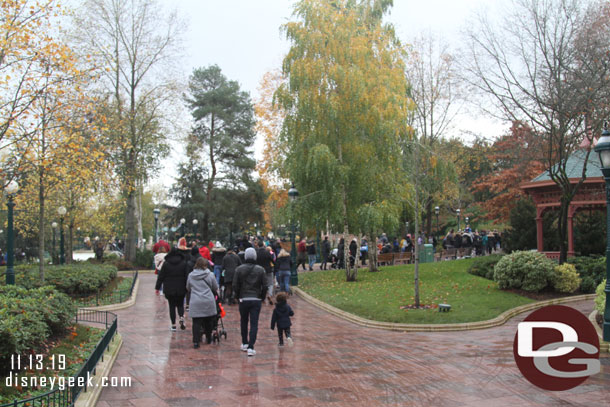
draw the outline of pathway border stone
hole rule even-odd
[[[373,328],[396,331],[411,332],[439,332],[462,331],[491,328],[502,325],[516,315],[549,305],[559,304],[587,300],[593,300],[596,294],[589,294],[548,300],[527,304],[505,311],[497,317],[489,320],[465,323],[445,324],[414,324],[385,322],[370,320],[339,309],[320,300],[314,297],[297,287],[291,287],[294,293],[308,302],[336,316],[362,326]]]
[[[96,404],[103,389],[101,382],[102,377],[108,377],[113,367],[123,343],[123,339],[117,331],[107,350],[110,354],[105,356],[104,360],[97,363],[95,370],[96,373],[93,378],[94,387],[86,392],[81,392],[75,403],[75,407],[94,407]]]
[[[94,307],[80,307],[84,309],[103,311],[113,311],[122,309],[130,307],[135,304],[140,282],[140,279],[138,278],[134,286],[131,297],[127,300],[121,303],[107,305]]]

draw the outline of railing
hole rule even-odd
[[[130,288],[121,290],[115,290],[109,293],[104,293],[96,292],[95,296],[89,296],[85,297],[75,298],[75,302],[81,307],[105,305],[119,303],[121,303],[127,300],[132,296],[134,287],[138,277],[138,272],[137,269],[133,275],[132,282]]]
[[[73,377],[74,383],[74,387],[65,387],[62,391],[58,388],[41,395],[0,405],[0,407],[72,407],[80,393],[87,390],[87,374],[95,374],[96,365],[101,359],[103,362],[103,355],[111,341],[112,341],[117,330],[117,318],[116,314],[106,311],[102,311],[83,309],[79,309],[75,317],[75,323],[84,322],[101,324],[105,325],[106,331],[87,360],[80,369]],[[85,379],[78,379],[81,377]]]

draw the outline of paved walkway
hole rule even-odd
[[[265,305],[262,312],[256,356],[250,358],[240,351],[238,312],[235,307],[228,307],[225,323],[229,338],[218,345],[204,345],[199,349],[192,349],[190,320],[186,331],[170,332],[166,299],[154,295],[154,274],[140,274],[141,281],[136,306],[119,312],[119,330],[123,336],[124,343],[110,376],[132,376],[132,388],[104,389],[97,407],[142,406],[264,406],[275,405],[304,407],[309,406],[495,406],[610,406],[610,357],[602,357],[602,372],[573,390],[559,393],[542,391],[525,380],[516,367],[512,353],[512,343],[517,325],[527,314],[516,317],[503,326],[486,330],[448,333],[402,333],[363,328],[339,319],[296,298],[290,300],[296,314],[293,320],[294,347],[278,348],[276,331],[269,330],[271,306]],[[588,314],[592,308],[591,304],[578,303],[570,305]]]

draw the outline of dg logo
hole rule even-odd
[[[513,349],[515,360],[519,369],[528,381],[544,390],[559,391],[571,389],[581,384],[590,376],[600,372],[599,349],[599,340],[596,330],[589,320],[581,313],[573,308],[557,305],[553,305],[536,310],[520,323],[514,340]]]

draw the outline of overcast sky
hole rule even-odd
[[[177,8],[179,15],[189,23],[184,33],[184,61],[182,65],[186,76],[195,68],[217,64],[229,79],[238,81],[243,89],[249,91],[254,101],[257,96],[257,89],[264,72],[280,68],[284,54],[289,50],[289,44],[280,33],[280,26],[290,20],[294,1],[290,0],[161,0],[169,8]],[[395,26],[397,34],[404,43],[408,43],[419,34],[428,31],[443,38],[455,47],[459,46],[460,32],[469,22],[469,16],[483,7],[498,3],[507,3],[506,0],[395,0],[389,19]],[[463,132],[483,133],[487,138],[496,137],[506,126],[482,117],[472,111],[458,118],[453,134],[468,138]]]

